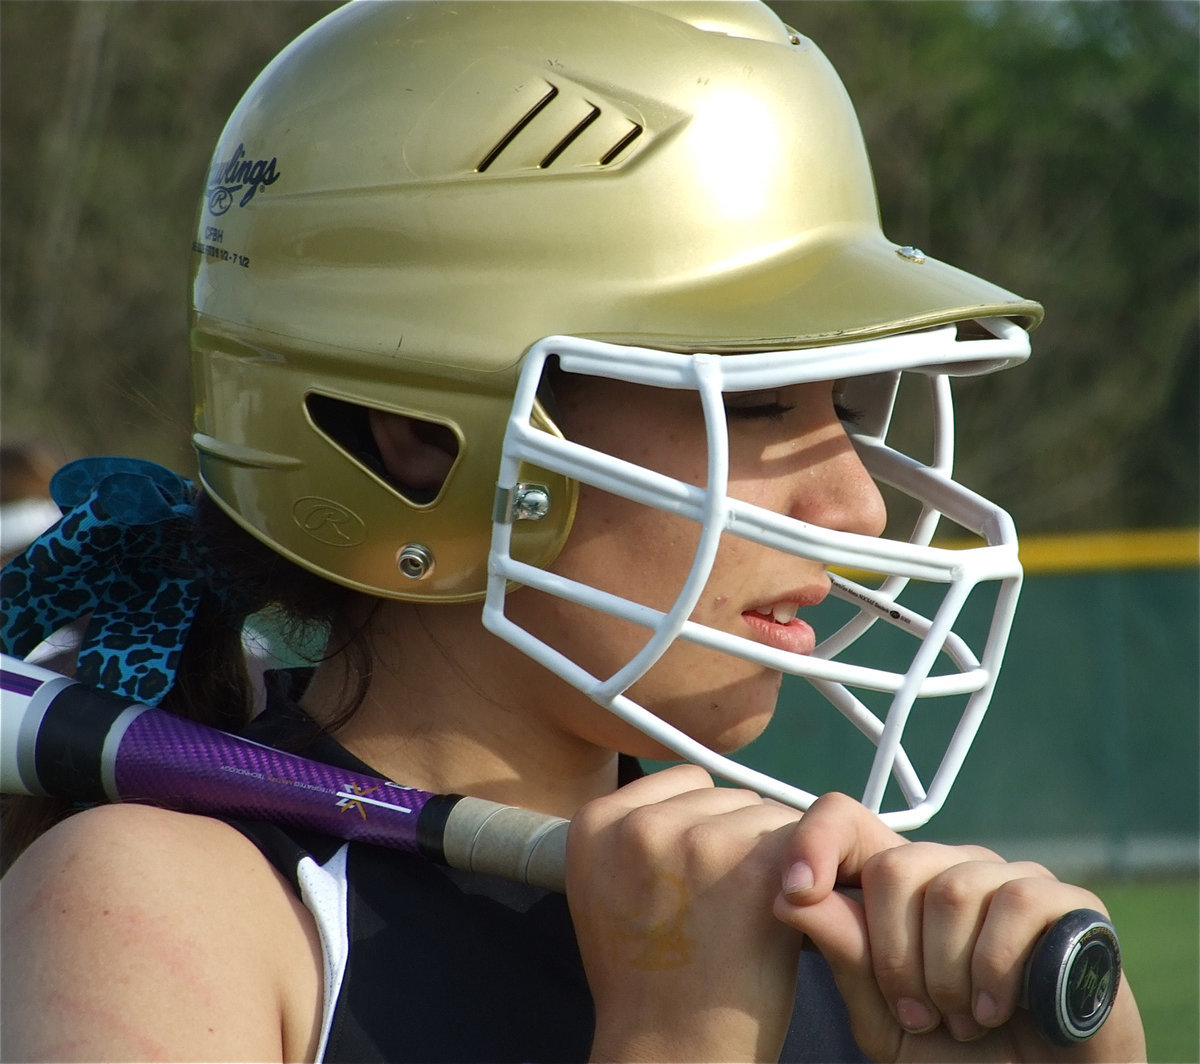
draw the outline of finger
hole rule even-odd
[[[792,837],[783,873],[782,892],[787,903],[799,905],[813,904],[827,896],[836,883],[857,884],[863,866],[870,857],[881,850],[906,845],[906,840],[887,828],[876,815],[846,795],[830,793],[819,798],[804,815]]]
[[[602,803],[615,809],[628,809],[665,800],[680,794],[700,790],[718,790],[711,776],[699,766],[684,763],[645,775],[604,796]]]
[[[924,979],[929,998],[942,1015],[946,1028],[959,1042],[980,1038],[988,1028],[979,1022],[977,1011],[992,1019],[991,1026],[1001,1023],[994,994],[976,981],[977,971],[988,966],[1003,990],[1004,1019],[1010,1018],[1019,998],[1024,962],[1038,933],[1058,915],[1049,886],[1058,885],[1044,868],[1028,863],[1010,864],[982,850],[983,859],[956,863],[932,879],[925,890],[922,930]],[[1015,903],[1007,908],[1016,919],[1006,919],[994,927],[984,949],[999,945],[999,955],[980,953],[980,940],[997,898]]]
[[[1038,865],[1026,864],[1019,867],[1026,873],[1022,878],[1014,877],[997,888],[978,936],[972,958],[973,1013],[977,1022],[988,1028],[1003,1025],[1016,1013],[1024,987],[1024,970],[1038,939],[1062,915],[1080,907],[1105,912],[1102,902],[1091,892],[1056,880],[1050,872]]]
[[[878,985],[874,978],[864,907],[856,899],[840,892],[831,892],[821,901],[811,905],[793,906],[781,895],[776,897],[775,912],[777,919],[807,936],[833,969],[841,992],[849,1000],[855,986],[879,996]]]
[[[644,776],[584,805],[572,820],[569,837],[575,841],[592,836],[627,817],[631,811],[660,803],[684,794],[699,792],[717,793],[717,789],[711,776],[698,766],[681,764]],[[576,848],[580,848],[583,843],[576,841]]]
[[[972,965],[978,937],[997,887],[1018,872],[995,855],[987,855],[986,859],[961,862],[945,870],[931,880],[925,891],[922,926],[924,981],[929,998],[942,1015],[946,1027],[958,1041],[971,1041],[982,1036],[987,1030],[976,1021],[973,1013],[976,994],[972,976]]]
[[[958,969],[948,963],[945,950],[963,950],[963,941],[973,940],[973,911],[969,923],[958,916],[957,937],[950,927],[938,928],[952,945],[927,939],[926,890],[951,868],[963,864],[964,858],[1000,863],[1000,858],[989,851],[920,842],[879,852],[865,863],[861,876],[875,976],[898,1022],[909,1032],[919,1033],[932,1029],[941,1021],[948,1005],[957,1003],[930,987],[927,967],[932,963],[933,974],[956,986],[966,981],[970,954],[958,958]],[[969,1002],[969,984],[961,995]]]
[[[627,872],[640,868],[648,883],[666,876],[704,876],[728,869],[730,864],[754,851],[761,865],[762,854],[771,853],[770,869],[759,868],[758,873],[773,894],[782,838],[770,851],[755,849],[758,838],[795,823],[800,815],[796,810],[765,801],[753,791],[714,786],[708,774],[693,766],[678,766],[655,774],[630,784],[583,807],[571,822],[568,849],[568,888],[575,874],[592,874],[597,864],[612,864],[604,855],[618,855]],[[729,816],[744,811],[744,823],[732,823]]]
[[[864,906],[853,897],[841,892],[831,892],[818,902],[802,905],[791,904],[783,894],[777,896],[774,909],[776,918],[806,935],[830,965],[840,994],[847,1007],[854,1040],[870,1058],[880,1060],[898,1059],[901,1031],[896,1026],[892,1011],[882,993],[874,974]]]

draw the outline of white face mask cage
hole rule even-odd
[[[527,354],[504,440],[484,611],[485,626],[601,705],[678,755],[723,779],[804,810],[818,795],[717,754],[634,701],[625,694],[679,638],[806,679],[876,748],[861,800],[897,831],[918,828],[940,809],[981,723],[996,681],[1022,580],[1015,531],[1006,512],[952,480],[953,418],[947,373],[972,374],[1023,360],[1030,350],[1026,332],[1006,319],[979,319],[988,337],[959,340],[955,325],[874,340],[807,349],[730,355],[684,354],[557,336],[542,339]],[[920,502],[920,514],[906,542],[826,529],[727,497],[728,439],[723,394],[845,379],[847,404],[868,408],[864,421],[848,430],[870,475]],[[688,575],[666,613],[518,561],[509,552],[521,463],[549,469],[631,500],[697,521],[701,530]],[[530,420],[545,360],[556,355],[563,371],[700,393],[708,441],[707,488],[694,486],[533,428]],[[807,655],[791,653],[689,621],[709,578],[723,533],[822,563],[831,570],[832,595],[856,607],[853,617]],[[651,633],[639,651],[611,676],[597,677],[505,616],[506,591],[514,582],[643,626]],[[934,402],[934,455],[925,465],[893,449],[885,443],[899,373],[916,369],[930,378]],[[900,741],[917,699],[965,696],[965,705],[946,751],[926,785]],[[880,622],[919,640],[904,671],[845,662],[846,652]],[[978,654],[953,628],[968,597],[982,584],[994,582],[995,602],[983,648]],[[942,585],[941,605],[927,617],[896,601],[911,580]],[[983,546],[954,549],[930,546],[942,516],[982,539]],[[883,714],[871,710],[856,692],[881,692],[890,703]],[[854,580],[845,571],[887,574],[877,588]],[[904,806],[882,809],[889,780],[894,780]],[[948,659],[952,671],[933,672]]]

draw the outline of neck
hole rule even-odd
[[[404,784],[439,793],[462,793],[570,818],[583,803],[613,790],[617,783],[617,754],[579,734],[569,723],[606,714],[585,697],[482,628],[478,604],[423,606],[389,602],[378,609],[372,625],[375,654],[367,696],[352,717],[333,733],[340,743],[378,772]],[[350,684],[345,660],[340,656],[323,663],[303,700],[304,709],[318,721],[329,721]]]

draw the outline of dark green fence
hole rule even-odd
[[[1196,532],[1032,540],[1021,549],[1027,573],[1003,671],[992,705],[944,810],[913,837],[984,843],[1006,855],[1038,859],[1060,873],[1078,876],[1193,871],[1198,865],[1200,790],[1200,634]],[[835,787],[850,729],[800,681],[787,681],[773,727],[748,752],[748,761],[771,772],[800,764],[799,782],[822,778]],[[942,738],[938,725],[914,716],[905,743],[918,765]],[[919,713],[937,717],[936,702]],[[977,629],[986,617],[966,617]]]

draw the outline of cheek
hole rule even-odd
[[[700,532],[697,523],[586,488],[581,493],[578,518],[564,551],[551,568],[562,576],[661,611],[671,608],[691,567]],[[715,651],[679,641],[629,692],[632,698],[697,739],[723,752],[739,748],[758,736],[770,718],[778,692],[780,674]],[[604,679],[623,667],[646,643],[650,630],[588,607],[526,589],[510,597],[508,611],[515,621],[595,676]],[[746,572],[754,547],[726,536],[709,584],[693,615],[695,620],[726,629],[737,623],[739,574]],[[623,748],[645,757],[663,759],[664,751],[641,747],[638,740],[626,740]]]
[[[699,539],[700,527],[693,521],[583,486],[577,516],[565,547],[551,567],[558,574],[657,609],[669,608],[689,570]]]
[[[694,522],[584,486],[581,490],[577,517],[562,553],[549,568],[557,574],[588,587],[664,612],[671,608],[689,572],[699,537],[699,527]],[[648,628],[609,615],[600,610],[531,590],[522,590],[509,597],[508,614],[537,637],[599,677],[611,675],[640,650],[652,633]]]

